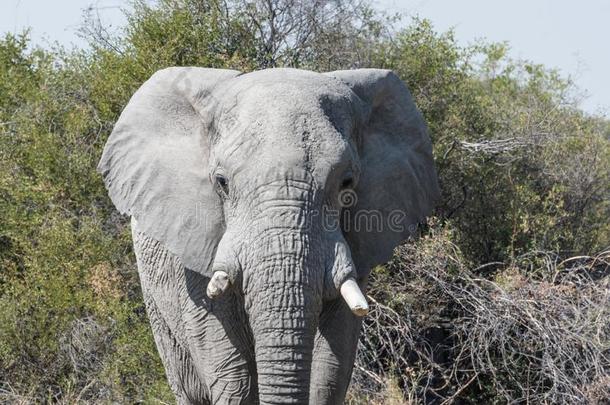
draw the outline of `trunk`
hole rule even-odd
[[[309,388],[313,348],[319,313],[321,305],[323,274],[318,258],[312,254],[307,235],[294,230],[275,230],[271,232],[272,236],[263,237],[261,241],[263,248],[258,250],[266,253],[256,261],[256,267],[245,273],[244,284],[248,288],[245,292],[246,304],[255,341],[255,354],[257,366],[259,398],[261,404],[307,404],[309,400]]]
[[[255,337],[255,355],[257,367],[259,397],[261,404],[308,404],[311,367],[316,321],[311,315],[306,314],[310,310],[294,305],[290,309],[279,304],[275,308],[268,308],[263,310],[255,316],[262,319],[253,322],[253,333]],[[287,289],[286,294],[299,294],[294,289]]]

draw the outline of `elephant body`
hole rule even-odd
[[[255,403],[256,385],[254,375],[240,370],[255,370],[252,366],[252,356],[248,354],[252,344],[245,329],[239,330],[242,324],[236,323],[223,326],[223,319],[236,319],[241,315],[231,301],[237,297],[226,296],[212,304],[205,294],[205,289],[188,287],[206,283],[202,276],[185,268],[178,257],[170,252],[159,242],[138,231],[136,221],[132,219],[132,234],[144,299],[156,344],[165,368],[170,385],[180,404],[231,403]],[[228,356],[219,345],[229,345]],[[231,370],[239,371],[231,374]]]
[[[180,404],[245,404],[258,403],[253,343],[238,295],[225,295],[221,299],[212,301],[205,293],[207,280],[184,267],[180,260],[159,242],[138,231],[136,221],[132,220],[132,232],[140,279],[146,308],[157,347],[166,371],[169,383]],[[339,298],[328,303],[321,318],[313,355],[320,360],[320,366],[313,371],[310,392],[310,404],[342,404],[350,380],[360,322],[342,303]],[[324,336],[333,336],[332,340],[327,340]],[[188,286],[205,286],[192,289]]]
[[[342,404],[351,378],[361,321],[368,308],[363,292],[371,266],[388,260],[396,244],[413,234],[417,224],[428,215],[439,192],[426,127],[404,84],[392,72],[373,69],[320,73],[291,69],[274,69],[243,74],[235,71],[198,68],[170,68],[157,72],[134,94],[109,137],[99,167],[116,208],[132,217],[132,234],[144,299],[155,339],[171,387],[181,404]]]

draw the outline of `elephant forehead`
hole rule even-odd
[[[269,86],[301,88],[304,91],[308,91],[314,93],[323,89],[329,92],[345,93],[349,93],[349,89],[345,85],[329,76],[324,75],[320,73],[304,70],[285,68],[277,68],[257,71],[241,75],[233,81],[235,86],[241,90],[255,85]]]
[[[217,119],[219,141],[216,145],[224,149],[226,155],[230,155],[241,161],[245,152],[249,157],[248,161],[240,164],[264,162],[267,167],[274,164],[280,155],[284,167],[311,165],[310,169],[327,167],[345,159],[354,118],[351,104],[353,95],[347,87],[318,73],[289,69],[272,69],[247,74],[235,79],[235,83],[225,92]]]
[[[339,120],[345,115],[343,110],[350,109],[354,95],[347,86],[331,78],[318,73],[293,69],[269,69],[243,75],[235,79],[224,94],[221,106],[221,115],[230,115],[236,120],[243,120],[248,122],[265,120],[267,124],[274,124],[283,126],[292,124],[297,117],[308,116],[314,119],[322,119]]]

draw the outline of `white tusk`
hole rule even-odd
[[[340,292],[342,296],[351,310],[355,315],[360,317],[364,316],[368,313],[369,307],[365,297],[362,293],[357,283],[354,279],[350,277],[342,284],[340,288]]]
[[[209,298],[214,299],[218,297],[224,293],[230,286],[230,282],[229,277],[227,273],[219,270],[214,273],[208,284],[206,292]]]

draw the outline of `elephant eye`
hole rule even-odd
[[[223,176],[218,174],[214,176],[215,182],[215,186],[217,193],[223,197],[227,197],[229,193],[229,187],[228,180]]]
[[[354,184],[353,179],[352,177],[348,177],[344,179],[341,185],[341,189],[343,190],[347,189],[352,188]]]

